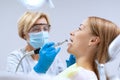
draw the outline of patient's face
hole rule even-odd
[[[67,49],[69,53],[71,53],[77,55],[77,56],[80,55],[84,54],[89,46],[89,41],[91,37],[91,32],[89,26],[86,25],[87,23],[86,19],[79,27],[79,28],[75,30],[70,33],[70,43],[68,45],[68,49]]]

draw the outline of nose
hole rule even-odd
[[[44,28],[44,26],[41,26],[40,29],[40,31],[45,31]]]
[[[73,36],[74,34],[74,32],[70,32],[70,35]]]

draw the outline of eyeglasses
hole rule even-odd
[[[29,32],[31,33],[32,32],[36,32],[45,31],[49,31],[51,25],[43,23],[39,23],[41,24],[34,24],[30,30]]]

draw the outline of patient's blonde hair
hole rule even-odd
[[[108,47],[110,44],[115,38],[117,36],[120,34],[120,31],[116,24],[115,24],[112,22],[108,20],[98,17],[91,16],[93,17],[88,17],[88,26],[90,26],[91,31],[93,35],[101,37],[100,38],[100,42],[98,46],[98,50],[96,54],[96,59],[97,59],[99,63],[105,63],[108,59],[109,58],[108,53]]]
[[[97,61],[98,60],[99,63],[103,63],[107,62],[107,61],[109,58],[108,52],[108,48],[110,44],[115,38],[117,36],[120,34],[120,30],[117,26],[117,25],[110,21],[99,17],[91,16],[90,18],[89,16],[87,20],[88,24],[86,24],[90,27],[92,34],[99,37],[100,39],[100,43],[98,45],[96,55],[95,57]],[[95,71],[99,79],[96,63],[95,65],[96,67],[95,66]]]

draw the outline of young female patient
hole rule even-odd
[[[76,63],[69,67],[58,75],[57,77],[60,79],[61,78],[69,78],[73,80],[100,80],[100,75],[99,77],[96,61],[103,64],[106,63],[109,58],[108,53],[108,48],[109,44],[113,41],[114,38],[120,34],[118,27],[112,22],[108,20],[99,17],[91,16],[93,17],[89,17],[84,21],[83,22],[77,30],[71,32],[70,35],[70,42],[68,44],[68,48],[67,50],[68,52],[73,54],[76,58]]]

